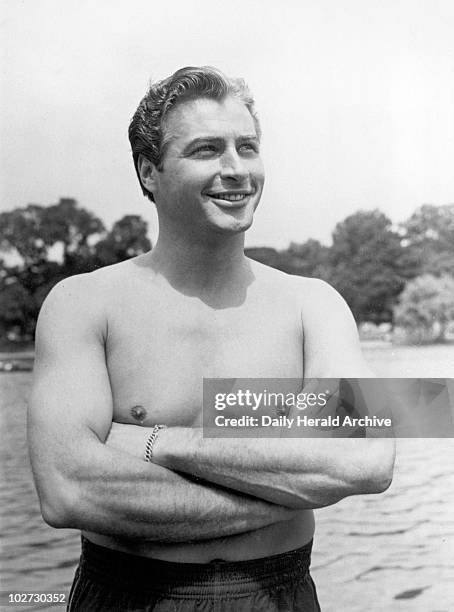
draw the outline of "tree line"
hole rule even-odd
[[[332,243],[329,247],[313,239],[300,243],[291,243],[288,248],[281,250],[265,247],[246,249],[246,254],[253,259],[291,274],[321,278],[334,286],[343,296],[351,308],[358,324],[364,322],[396,324],[423,339],[442,338],[448,325],[454,320],[454,204],[442,206],[424,205],[415,210],[408,220],[396,227],[380,210],[356,212],[337,224],[332,233]],[[0,335],[12,339],[32,339],[40,306],[50,289],[63,278],[124,260],[150,250],[152,246],[147,236],[147,223],[139,215],[126,215],[107,230],[102,221],[90,211],[82,207],[72,198],[61,198],[58,203],[48,206],[33,204],[0,214]]]
[[[66,277],[91,271],[104,266],[116,263],[147,251],[152,247],[147,235],[147,224],[139,215],[125,215],[108,230],[100,219],[90,211],[79,206],[74,198],[61,198],[58,203],[48,206],[33,204],[0,214],[0,336],[11,339],[32,340],[38,315],[43,300],[55,284]]]

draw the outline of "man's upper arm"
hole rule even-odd
[[[375,375],[366,362],[361,350],[356,324],[349,307],[337,291],[325,282],[315,279],[307,279],[309,283],[303,302],[302,316],[304,335],[304,376],[306,380],[325,378],[346,378],[350,379],[361,378],[375,378]],[[373,386],[365,385],[362,389],[363,399],[377,417],[389,417],[387,404],[377,405]],[[390,457],[390,474],[394,458],[394,439],[385,439],[381,435],[374,443],[382,460],[381,452],[384,448],[385,457],[383,464]],[[376,433],[373,428],[367,428],[367,437],[375,437]],[[372,460],[372,472],[376,470],[373,453],[369,452],[369,456]],[[368,451],[373,447],[369,444]]]
[[[77,454],[83,452],[83,441],[95,436],[104,442],[111,425],[112,417],[112,399],[103,346],[103,333],[105,322],[92,278],[87,275],[67,279],[55,287],[46,299],[39,317],[36,336],[36,351],[33,388],[30,402],[28,422],[30,453],[38,491],[52,495],[62,484],[60,476],[68,470],[74,470]]]
[[[356,324],[348,306],[338,292],[325,282],[317,279],[305,279],[306,286],[303,290],[302,313],[302,321],[304,337],[304,365],[305,379],[315,378],[366,377],[374,376],[366,364],[361,351]]]

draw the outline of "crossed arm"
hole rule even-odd
[[[379,493],[387,489],[391,482],[394,460],[394,440],[381,438],[353,439],[292,438],[248,439],[204,439],[200,428],[171,427],[160,432],[153,448],[153,463],[180,472],[189,474],[242,493],[290,508],[311,509],[333,504],[345,497],[356,494]],[[343,300],[330,286],[314,280],[311,284],[311,300],[304,300],[305,344],[304,349],[306,379],[338,377],[374,377],[363,361],[353,317]],[[150,431],[136,426],[113,424],[107,443],[131,453],[143,452]]]
[[[75,277],[59,285],[45,303],[38,323],[35,377],[28,422],[31,459],[44,519],[53,526],[77,528],[110,535],[164,541],[184,541],[217,537],[250,531],[294,516],[295,509],[317,507],[334,503],[350,494],[381,491],[389,484],[394,452],[387,440],[330,440],[253,441],[252,447],[231,440],[217,441],[201,440],[200,432],[184,428],[170,428],[162,432],[156,446],[153,465],[141,459],[144,446],[138,444],[138,434],[144,445],[147,429],[129,425],[113,425],[122,430],[123,445],[107,439],[112,426],[112,399],[104,352],[105,316],[99,306],[93,281],[86,277]],[[323,341],[316,343],[320,350],[314,350],[308,335],[304,352],[310,354],[313,367],[307,374],[308,378],[320,376],[319,363],[327,364]],[[336,373],[325,367],[324,376],[353,376],[352,369],[358,366],[358,355],[353,351],[350,357],[343,356],[343,363],[351,366],[348,372]],[[334,337],[335,343],[345,340],[345,330],[340,328],[340,338]]]
[[[171,427],[160,432],[153,448],[153,464],[193,476],[272,503],[295,509],[313,509],[333,504],[350,495],[383,492],[390,484],[394,456],[392,439],[322,439],[318,438],[284,439],[204,439],[201,428]],[[121,448],[132,455],[142,456],[151,428],[113,423],[107,446]]]
[[[41,312],[37,332],[34,382],[28,416],[28,430],[31,461],[44,519],[53,526],[82,529],[108,535],[169,542],[207,539],[245,532],[291,518],[295,514],[292,510],[183,475],[157,465],[147,464],[141,459],[105,443],[112,421],[112,397],[105,361],[103,334],[105,320],[96,297],[96,288],[88,277],[77,277],[63,282],[50,295]]]

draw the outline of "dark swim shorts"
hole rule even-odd
[[[126,612],[137,611],[182,612],[320,612],[315,586],[309,572],[312,542],[297,550],[265,558],[238,562],[225,562],[216,560],[206,564],[174,563],[127,554],[96,545],[83,538],[81,556],[69,598],[68,611],[73,612],[109,611]]]

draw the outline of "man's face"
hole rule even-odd
[[[259,152],[259,143],[253,119],[245,105],[234,97],[228,97],[221,101],[200,98],[182,103],[172,110],[167,119],[165,137],[168,142],[164,155],[162,170],[155,173],[155,187],[153,192],[162,221],[167,219],[185,229],[198,232],[207,230],[225,234],[245,231],[252,224],[253,214],[260,200],[264,181],[264,171]]]

